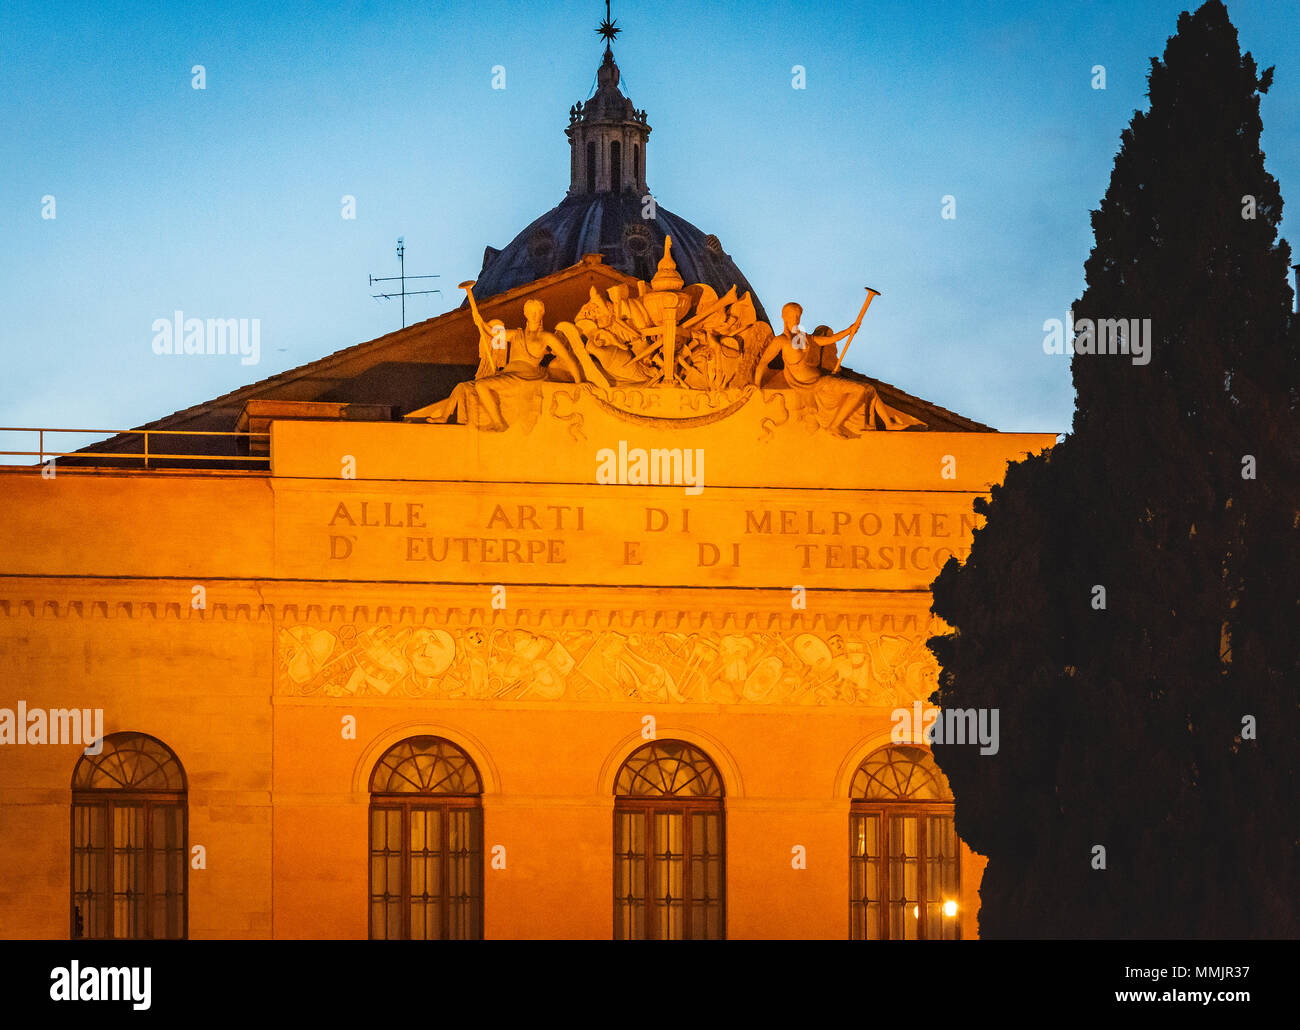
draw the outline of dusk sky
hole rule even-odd
[[[396,275],[395,238],[405,236],[408,274],[439,274],[442,295],[409,300],[410,323],[459,305],[458,282],[478,274],[485,244],[499,247],[563,198],[569,179],[568,108],[591,95],[603,46],[594,31],[605,11],[595,0],[549,2],[150,5],[9,2],[0,7],[0,92],[5,113],[0,173],[0,308],[3,312],[0,425],[117,428],[133,427],[400,327],[397,301],[373,301],[367,275]],[[1185,3],[1147,0],[1106,3],[636,3],[614,2],[623,90],[650,119],[646,179],[660,204],[719,237],[775,319],[787,299],[804,304],[806,326],[851,324],[869,285],[880,291],[845,364],[1004,431],[1068,431],[1074,402],[1067,357],[1043,354],[1043,321],[1064,318],[1083,287],[1083,264],[1093,243],[1088,216],[1106,190],[1121,132],[1145,99],[1149,58],[1161,55]],[[1244,48],[1277,73],[1262,106],[1266,163],[1288,201],[1282,235],[1300,244],[1300,3],[1235,1],[1227,4]],[[231,356],[156,357],[151,324],[179,309],[188,317],[261,319],[261,363],[250,368]],[[342,196],[356,196],[356,220],[341,218]],[[193,65],[205,66],[206,90],[191,88]],[[792,65],[806,68],[806,89],[792,89]],[[956,198],[956,219],[941,218],[943,196]],[[1105,90],[1092,89],[1093,65],[1105,66]],[[57,218],[42,219],[44,196],[55,197]],[[506,89],[491,88],[495,65],[505,67]]]

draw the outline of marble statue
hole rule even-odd
[[[657,373],[656,365],[646,357],[637,357],[637,345],[644,342],[641,333],[616,313],[618,287],[611,288],[609,301],[599,295],[595,287],[591,287],[588,302],[578,311],[573,323],[560,323],[556,328],[568,341],[588,380],[609,387],[615,385],[638,385],[648,383]],[[593,360],[599,367],[591,366]]]
[[[472,423],[482,430],[503,431],[514,420],[507,416],[506,407],[523,407],[526,422],[533,422],[540,407],[540,392],[536,385],[545,381],[584,382],[583,372],[563,341],[543,327],[544,303],[536,299],[528,299],[524,305],[525,326],[521,329],[506,329],[502,320],[483,321],[472,293],[473,280],[461,284],[469,299],[471,315],[479,332],[480,362],[474,380],[457,384],[446,399],[421,410],[418,414],[428,422],[448,422],[454,414],[459,424]],[[549,354],[553,356],[551,364],[543,368],[542,361]]]
[[[784,364],[783,375],[785,384],[796,396],[801,411],[815,416],[825,429],[838,436],[851,439],[859,435],[847,425],[849,417],[866,408],[866,427],[873,430],[878,421],[884,428],[897,430],[924,423],[882,403],[873,386],[826,372],[821,366],[821,349],[853,335],[860,326],[866,310],[865,306],[853,325],[838,333],[807,333],[799,326],[803,311],[800,304],[791,301],[782,307],[783,332],[773,337],[764,350],[753,372],[753,385],[762,387],[769,364],[780,354]]]
[[[783,332],[775,336],[771,326],[757,317],[757,306],[749,292],[739,297],[734,285],[721,296],[707,283],[685,284],[672,255],[672,237],[666,236],[661,260],[651,280],[616,284],[602,294],[594,285],[572,322],[560,321],[553,332],[544,328],[544,304],[535,297],[524,302],[525,327],[509,330],[501,319],[485,320],[472,293],[473,281],[462,283],[479,340],[479,364],[473,381],[457,384],[446,399],[407,414],[408,421],[455,422],[494,432],[517,426],[530,431],[541,413],[543,383],[573,383],[610,409],[628,414],[661,409],[663,390],[679,411],[701,413],[701,394],[708,406],[702,412],[739,410],[756,389],[806,426],[852,440],[861,428],[898,430],[924,423],[883,403],[872,384],[838,374],[844,353],[823,364],[822,349],[853,338],[876,291],[872,290],[854,324],[838,334],[823,326],[809,334],[800,327],[801,305],[791,302],[782,309]],[[785,366],[781,372],[769,375],[769,367],[779,354]],[[863,421],[850,428],[849,420],[861,412]]]

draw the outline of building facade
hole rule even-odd
[[[564,201],[499,252],[491,248],[463,307],[73,453],[0,468],[0,933],[9,938],[975,938],[983,861],[955,837],[952,798],[917,731],[897,727],[935,688],[929,584],[945,561],[968,554],[975,499],[1001,479],[1007,462],[1052,444],[1053,436],[999,433],[839,365],[846,335],[805,329],[788,306],[774,324],[717,239],[663,210],[644,215],[647,120],[622,95],[608,49],[594,98],[570,112],[571,188]]]

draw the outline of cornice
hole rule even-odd
[[[662,588],[541,586],[510,588],[504,609],[493,609],[491,585],[354,584],[272,581],[115,580],[12,578],[0,582],[0,619],[79,620],[111,619],[188,622],[232,622],[333,625],[353,624],[455,628],[610,629],[633,632],[675,632],[702,629],[724,633],[779,632],[922,632],[930,625],[930,595],[919,591],[877,592],[808,591],[806,610],[792,609],[790,593],[780,590],[736,589],[667,590]],[[206,605],[194,608],[191,601],[194,586],[206,589]]]

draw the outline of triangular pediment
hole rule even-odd
[[[461,306],[431,319],[333,353],[146,424],[140,429],[224,433],[247,430],[252,419],[272,417],[394,419],[448,397],[456,384],[472,378],[479,359],[479,335],[467,307]],[[478,302],[484,319],[499,319],[508,325],[522,324],[524,303],[532,298],[544,302],[546,325],[574,319],[593,288],[602,293],[612,286],[626,284],[635,292],[637,280],[605,264],[599,255],[590,254],[569,268]],[[987,427],[888,384],[845,368],[838,374],[873,386],[886,403],[917,419],[932,431],[992,431]],[[234,438],[186,437],[186,453],[236,454]],[[124,435],[93,445],[92,450],[129,453],[140,450],[140,437]]]

